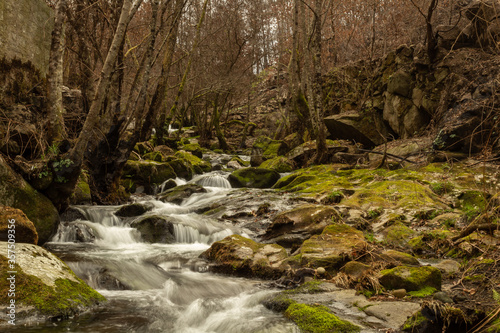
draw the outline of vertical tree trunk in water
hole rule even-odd
[[[56,6],[55,11],[54,30],[53,28],[49,64],[49,68],[47,76],[47,102],[48,108],[47,131],[47,138],[49,144],[57,143],[66,137],[63,115],[64,111],[62,97],[63,73],[64,36],[64,23],[66,14],[67,6],[66,0],[59,0]]]

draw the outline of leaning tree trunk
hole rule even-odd
[[[90,109],[82,130],[79,135],[74,147],[61,159],[65,161],[58,170],[54,170],[56,182],[53,182],[45,192],[59,210],[61,211],[66,209],[68,205],[68,199],[74,190],[84,162],[84,156],[88,151],[92,151],[96,141],[96,136],[100,135],[100,124],[102,117],[100,114],[102,106],[111,82],[112,72],[127,29],[128,24],[143,0],[136,0],[135,4],[132,0],[125,0],[123,4],[117,28],[103,66],[100,79],[97,85]]]

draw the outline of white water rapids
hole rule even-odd
[[[214,333],[294,333],[299,332],[298,328],[280,315],[265,308],[260,301],[277,291],[267,289],[261,286],[262,281],[216,275],[208,272],[206,263],[197,257],[214,242],[236,233],[248,237],[252,236],[250,231],[239,229],[230,224],[224,224],[206,216],[195,213],[196,208],[212,203],[232,193],[226,177],[217,173],[211,173],[190,181],[206,187],[208,193],[194,194],[180,205],[165,203],[152,199],[147,201],[155,206],[147,215],[166,216],[174,225],[175,244],[152,244],[140,242],[140,233],[129,225],[134,219],[120,219],[113,214],[119,206],[78,206],[85,219],[63,223],[48,247],[57,254],[73,269],[76,274],[108,299],[104,306],[88,314],[50,326],[25,327],[22,332],[135,332]],[[82,237],[89,241],[81,242]]]

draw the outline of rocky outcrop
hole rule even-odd
[[[9,234],[11,234],[13,240],[17,243],[28,243],[36,245],[38,242],[38,235],[35,227],[31,221],[26,216],[21,210],[4,206],[0,206],[0,240],[5,242],[9,240]]]
[[[12,170],[7,164],[4,159],[0,155],[0,204],[22,210],[30,221],[33,222],[38,234],[38,243],[42,244],[48,241],[51,235],[56,231],[59,220],[58,212],[50,200],[35,190],[19,175]]]
[[[282,276],[286,268],[283,263],[287,256],[286,250],[281,246],[274,244],[262,244],[238,235],[232,235],[220,241],[216,242],[206,251],[200,257],[210,260],[213,264],[210,269],[215,272],[227,273],[249,277],[257,277],[266,279],[277,278]]]
[[[249,167],[251,168],[245,168],[239,169],[235,171],[229,175],[228,179],[232,187],[237,188],[247,187],[252,188],[270,188],[279,180],[280,176],[278,172],[272,170],[261,168]]]
[[[12,269],[7,259],[7,243],[0,241],[0,299],[0,303],[5,305],[10,303],[7,290],[9,290],[11,282],[15,281],[15,293],[16,325],[32,320],[39,321],[69,318],[87,310],[106,299],[76,276],[67,265],[54,255],[42,248],[31,244],[16,244],[16,263]],[[9,319],[6,311],[1,311],[0,316],[0,325]],[[7,280],[13,276],[15,280]],[[15,270],[16,274],[8,273]]]

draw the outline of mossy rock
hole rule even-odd
[[[417,312],[413,316],[409,317],[402,327],[402,331],[406,332],[419,333],[424,333],[428,331],[433,326],[433,322],[432,318],[428,318],[422,314],[422,310]]]
[[[338,223],[342,221],[342,218],[337,210],[332,207],[327,206],[307,204],[298,207],[291,210],[280,213],[274,218],[272,223],[267,229],[263,237],[264,240],[271,241],[288,248],[296,246],[300,246],[305,239],[307,239],[313,235],[322,233],[325,227],[333,223]]]
[[[160,152],[154,151],[152,152],[151,152],[144,154],[143,158],[146,160],[148,160],[158,162],[163,162],[163,156]]]
[[[345,273],[347,275],[356,280],[360,278],[364,273],[370,269],[371,269],[371,266],[355,261],[351,261],[347,263],[341,268],[341,272]]]
[[[195,173],[193,166],[189,160],[185,158],[177,156],[173,155],[175,156],[169,156],[166,161],[168,165],[172,168],[177,176],[178,177],[187,180],[191,180],[192,178]],[[175,177],[168,177],[171,178],[177,178]],[[180,152],[176,153],[177,154]]]
[[[391,245],[398,246],[402,246],[402,247],[406,246],[410,239],[414,236],[416,232],[408,227],[402,223],[399,222],[385,229],[382,233],[384,236],[384,241]]]
[[[350,333],[359,332],[361,328],[349,322],[340,319],[330,311],[327,307],[319,305],[309,305],[293,302],[289,306],[284,313],[286,317],[295,322],[303,332],[318,333]]]
[[[170,244],[175,242],[174,227],[172,222],[167,221],[164,217],[158,216],[149,216],[138,220],[131,223],[131,227],[136,228],[140,232],[142,241],[150,243],[163,243]]]
[[[416,258],[411,255],[406,253],[393,250],[386,250],[381,253],[380,256],[384,261],[389,262],[397,266],[404,265],[416,266],[420,266],[419,262]]]
[[[8,271],[16,271],[16,290],[15,295],[16,303],[16,323],[20,323],[24,320],[28,321],[35,319],[39,322],[41,318],[48,320],[53,319],[66,319],[88,310],[99,303],[104,302],[105,298],[76,276],[67,265],[58,258],[46,250],[35,245],[20,243],[16,245],[16,263],[14,268],[9,267],[7,256],[7,243],[0,241],[0,304],[9,304],[8,291],[10,282],[6,279],[10,276]]]
[[[119,208],[114,214],[119,217],[134,217],[142,215],[151,210],[154,208],[153,204],[149,203],[133,203],[131,204],[125,205]]]
[[[27,217],[34,225],[38,234],[38,244],[45,244],[55,232],[59,222],[59,215],[57,210],[49,199],[34,189],[18,174],[13,171],[7,164],[4,159],[0,155],[0,205],[8,206],[19,209],[25,213]]]
[[[241,169],[235,171],[229,175],[228,179],[232,187],[237,188],[247,187],[252,188],[270,188],[279,180],[280,176],[278,172],[272,170],[261,168],[250,167]]]
[[[70,198],[70,203],[74,205],[88,204],[92,203],[92,200],[90,188],[88,183],[87,178],[83,172],[82,172],[79,177],[76,187]]]
[[[271,159],[265,161],[258,167],[273,170],[279,173],[287,173],[293,171],[294,167],[293,166],[293,162],[292,162],[285,157],[281,156],[278,156]]]
[[[212,166],[209,162],[204,160],[193,154],[192,153],[179,151],[180,152],[175,153],[175,157],[189,161],[189,162],[193,167],[193,169],[196,174],[200,174],[205,173],[212,171]]]
[[[424,232],[420,235],[411,239],[408,243],[409,246],[414,253],[430,253],[437,254],[445,252],[449,250],[451,244],[450,239],[454,234],[448,230],[435,229],[435,230]]]
[[[178,147],[179,150],[183,150],[192,154],[200,159],[203,157],[203,150],[199,144],[195,143],[188,143],[190,144],[185,144]]]
[[[458,198],[458,206],[467,216],[470,220],[484,211],[487,205],[489,197],[487,193],[481,191],[472,190],[466,191],[461,193]]]
[[[344,224],[332,224],[324,229],[321,235],[317,235],[313,236],[304,242],[300,248],[297,258],[299,265],[314,268],[323,267],[328,271],[335,271],[341,268],[347,262],[356,258],[358,254],[365,249],[367,245],[362,232]]]
[[[158,195],[158,199],[164,202],[168,202],[176,204],[181,204],[184,199],[189,198],[192,194],[197,193],[205,193],[208,191],[201,186],[196,184],[184,184],[186,185],[181,185],[170,189],[163,192]]]
[[[438,290],[441,290],[441,283],[442,279],[440,270],[434,267],[428,266],[419,267],[399,266],[391,269],[381,271],[379,281],[384,288],[392,290],[397,289],[405,289],[408,291],[416,291],[428,287],[432,287]]]
[[[273,158],[277,156],[284,155],[288,150],[287,146],[283,141],[275,140],[270,139],[269,137],[261,136],[254,142],[253,147],[262,151],[262,155],[265,159],[269,159]]]
[[[155,184],[159,185],[164,181],[170,178],[176,178],[177,175],[172,167],[167,163],[162,163],[151,161],[132,161],[128,160],[124,168],[123,175],[124,178],[129,178],[133,179],[137,183],[143,185],[151,185]]]
[[[21,210],[12,207],[0,206],[0,242],[7,242],[9,239],[9,230],[11,230],[12,236],[16,236],[14,237],[15,243],[28,243],[36,245],[38,242],[38,235],[36,229],[34,225],[26,216]],[[11,224],[10,221],[15,221]]]
[[[206,251],[200,257],[213,261],[214,266],[210,269],[215,272],[248,277],[256,277],[266,279],[275,279],[281,277],[286,269],[283,263],[288,256],[286,250],[282,247],[276,244],[266,244],[258,243],[252,240],[239,235],[231,235],[220,241],[216,242]]]
[[[233,156],[228,163],[234,161],[236,161],[239,165],[244,167],[248,167],[250,166],[250,162],[242,160],[239,156]]]
[[[143,155],[153,151],[154,148],[153,147],[150,142],[140,142],[135,145],[133,150],[141,156],[143,156]]]

